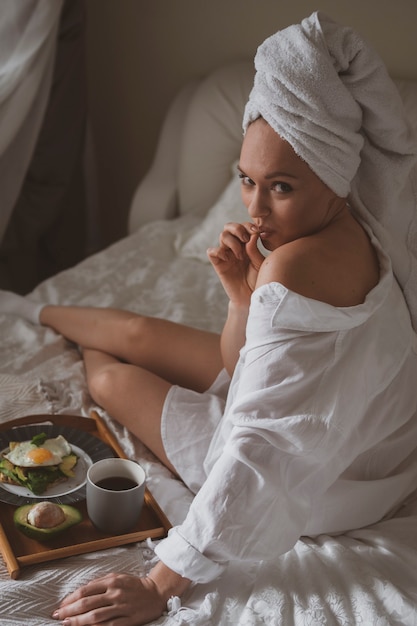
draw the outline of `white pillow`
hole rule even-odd
[[[244,108],[253,84],[254,68],[252,60],[235,62],[216,69],[207,76],[197,87],[188,106],[176,163],[178,170],[178,206],[180,215],[191,213],[197,216],[204,216],[217,199],[229,180],[228,166],[239,157],[243,137],[242,122]]]
[[[202,222],[188,231],[178,234],[175,243],[175,248],[180,256],[197,259],[203,262],[209,262],[206,252],[207,248],[217,246],[219,240],[219,236],[227,222],[243,222],[249,219],[247,210],[241,198],[241,184],[237,172],[235,163],[232,169],[234,173],[232,178],[214,205],[210,208]]]

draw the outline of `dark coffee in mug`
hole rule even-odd
[[[138,483],[134,480],[130,478],[126,477],[115,476],[113,477],[108,477],[100,480],[96,482],[96,485],[101,488],[114,491],[122,491],[131,489],[137,487]]]
[[[86,486],[86,499],[87,513],[91,522],[99,531],[114,535],[118,535],[131,532],[137,527],[144,502],[144,498],[146,486],[146,475],[144,470],[136,461],[120,458],[105,458],[94,463],[88,468]]]

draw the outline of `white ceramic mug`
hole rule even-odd
[[[108,534],[123,534],[132,530],[138,522],[143,505],[145,488],[146,473],[139,464],[131,460],[116,458],[109,458],[98,461],[89,467],[87,474],[86,499],[88,516],[95,527],[99,530]]]

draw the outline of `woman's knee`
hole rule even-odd
[[[121,393],[120,386],[120,374],[119,369],[121,364],[109,364],[91,373],[87,377],[87,384],[90,394],[95,402],[100,406],[105,408],[109,399],[116,394]]]
[[[131,315],[133,316],[124,321],[123,333],[121,333],[121,339],[124,343],[122,351],[125,354],[128,361],[134,360],[139,365],[142,360],[146,363],[148,356],[152,351],[152,346],[155,346],[155,342],[157,335],[157,331],[156,327],[157,323],[153,318],[139,315]]]

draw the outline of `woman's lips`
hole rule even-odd
[[[252,229],[258,236],[258,237],[262,239],[266,239],[270,238],[273,234],[273,231],[269,230],[269,229],[262,225],[258,225],[254,224]]]
[[[271,232],[266,230],[260,229],[258,233],[260,238],[263,239],[267,239],[271,236]]]

